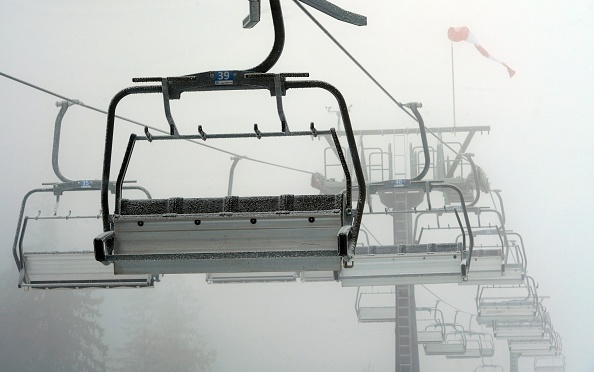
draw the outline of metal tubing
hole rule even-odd
[[[417,108],[420,107],[420,103],[410,103],[408,104],[404,104],[403,106],[410,108],[414,115],[419,125],[419,130],[421,137],[423,147],[424,157],[424,166],[422,171],[415,177],[410,180],[413,181],[418,181],[424,178],[428,171],[430,166],[430,157],[424,121]]]
[[[124,180],[125,175],[128,168],[131,157],[136,140],[137,135],[133,133],[130,135],[127,147],[122,161],[122,165],[120,169],[116,183],[116,193],[114,211],[115,215],[120,213],[121,201],[122,187]]]
[[[23,269],[24,265],[22,258],[17,252],[17,250],[20,234],[21,236],[21,231],[23,224],[23,219],[26,203],[29,197],[33,194],[39,192],[53,192],[53,188],[37,188],[39,189],[34,189],[26,193],[22,201],[18,220],[16,230],[15,236],[13,244],[13,256],[17,267],[20,271]]]
[[[108,193],[111,164],[114,131],[115,115],[117,104],[125,97],[130,94],[151,93],[161,93],[163,87],[159,86],[138,86],[124,89],[117,93],[111,101],[108,111],[107,119],[103,168],[102,175],[101,198],[101,204],[103,227],[104,231],[110,231]]]
[[[275,38],[272,49],[266,59],[256,66],[247,70],[247,71],[264,73],[270,70],[276,63],[279,59],[284,47],[285,37],[285,31],[282,10],[280,4],[280,0],[270,0],[270,4]]]
[[[466,157],[470,164],[473,173],[473,177],[475,182],[475,197],[472,203],[469,204],[468,207],[473,207],[476,205],[480,198],[480,188],[478,175],[477,168],[473,160],[472,161],[472,156],[468,155]]]
[[[459,188],[455,186],[447,184],[430,184],[434,188],[448,188],[454,190],[459,196],[464,217],[466,225],[469,238],[469,244],[468,255],[466,265],[466,274],[468,274],[470,266],[473,248],[474,246],[474,240],[472,230],[467,211],[463,196]]]
[[[230,168],[229,178],[227,195],[230,196],[232,195],[232,189],[233,183],[234,171],[236,167],[238,162],[242,159],[242,157],[236,156],[230,159],[234,161],[233,162]]]
[[[63,101],[55,104],[61,108],[56,118],[55,123],[54,135],[53,139],[52,160],[52,165],[54,172],[58,179],[64,182],[68,182],[73,181],[65,177],[61,172],[59,168],[58,156],[59,152],[60,142],[61,126],[63,118],[67,110],[73,103],[68,101]]]
[[[346,199],[349,207],[352,199],[352,184],[350,172],[347,165],[344,154],[337,135],[335,130],[332,128],[330,129],[335,146],[335,147],[345,175],[346,187]]]
[[[366,196],[366,185],[353,131],[347,104],[343,96],[337,88],[325,82],[319,81],[286,81],[286,89],[295,88],[320,88],[326,90],[332,94],[338,102],[349,148],[358,185],[358,193],[357,212],[352,232],[353,238],[351,242],[351,249],[353,254],[357,241],[358,233],[360,228]]]

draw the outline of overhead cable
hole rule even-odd
[[[107,114],[107,111],[85,104],[77,100],[69,98],[17,78],[7,74],[0,72],[0,75],[24,85],[69,102],[100,113]],[[193,140],[186,140],[188,141],[201,146],[237,157],[259,163],[280,168],[286,169],[309,174],[314,174],[315,172],[308,171],[256,159],[241,155]],[[166,134],[170,133],[155,127],[147,125],[137,121],[120,116],[115,115],[116,118],[132,123],[132,124],[148,128],[154,131]]]
[[[293,0],[296,5],[309,17],[311,21],[315,23],[345,54],[350,58],[352,62],[356,64],[367,77],[385,94],[401,109],[410,117],[417,122],[417,120],[413,114],[405,109],[404,105],[398,101],[375,79],[342,45],[337,39],[333,37],[331,33],[297,0]],[[424,129],[428,132],[456,155],[461,155],[427,127]]]

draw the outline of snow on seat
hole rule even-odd
[[[222,273],[308,271],[339,271],[341,261],[337,236],[343,221],[342,194],[334,195],[290,195],[255,197],[196,198],[180,198],[145,200],[122,200],[120,213],[113,218],[115,234],[113,256],[116,274],[145,273]]]

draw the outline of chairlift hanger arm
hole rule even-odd
[[[348,23],[359,26],[363,26],[367,25],[367,17],[362,15],[345,10],[330,2],[325,0],[299,0],[299,1],[328,15],[340,21]],[[298,0],[293,0],[296,2]]]

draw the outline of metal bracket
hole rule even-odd
[[[359,26],[363,26],[367,25],[367,19],[365,16],[345,10],[330,2],[325,0],[298,0],[303,3],[312,7],[338,20],[355,25]]]
[[[249,13],[243,21],[243,28],[249,29],[254,27],[260,20],[261,9],[260,8],[260,0],[249,0]]]

